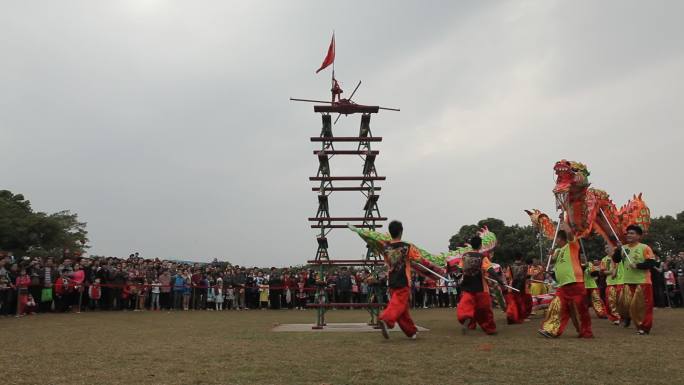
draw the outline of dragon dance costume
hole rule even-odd
[[[590,173],[584,164],[563,159],[555,163],[556,184],[553,190],[557,209],[562,210],[559,220],[565,222],[571,230],[574,239],[586,238],[594,234],[601,236],[609,246],[614,248],[626,242],[627,227],[637,225],[643,232],[647,232],[650,225],[650,210],[643,199],[641,194],[635,195],[624,205],[618,208],[606,191],[590,187],[589,177]],[[634,318],[640,331],[647,332],[652,322],[652,314],[649,309],[652,305],[650,278],[646,273],[648,262],[637,262],[637,266],[627,278],[627,264],[619,258],[615,262],[623,265],[624,275],[624,290],[618,275],[619,271],[604,259],[602,270],[608,271],[608,287],[606,291],[609,318],[615,322],[620,318]],[[547,215],[538,210],[526,210],[533,224],[543,236],[553,240],[556,227]],[[636,259],[642,259],[642,254],[648,256],[649,252],[634,244]],[[559,302],[554,300],[550,306],[549,314],[558,313]],[[553,335],[555,321],[548,323],[550,335]],[[566,288],[562,286],[558,293],[567,292]]]
[[[392,329],[396,322],[407,337],[411,337],[416,334],[417,329],[409,314],[410,302],[411,267],[411,260],[418,258],[419,254],[415,247],[409,244],[402,242],[390,242],[385,247],[383,255],[388,267],[388,284],[390,292],[390,300],[386,308],[379,316],[379,320],[384,321],[387,326]]]
[[[584,279],[586,291],[586,298],[589,306],[593,308],[598,318],[607,318],[605,306],[601,298],[595,278],[600,272],[600,267],[590,263],[585,269],[584,274]]]
[[[624,268],[623,264],[614,262],[612,256],[605,256],[601,262],[601,268],[606,276],[606,291],[605,295],[606,301],[606,312],[609,320],[618,325],[621,318],[619,308],[619,299],[622,292],[624,281]]]
[[[530,266],[529,270],[529,274],[534,281],[530,283],[530,294],[533,296],[546,294],[548,291],[547,285],[543,283],[545,277],[544,266],[537,264]]]
[[[508,324],[516,324],[523,323],[530,315],[532,308],[532,298],[528,292],[528,265],[517,262],[507,268],[507,278],[513,288],[520,290],[517,292],[510,290],[506,295],[506,311]]]
[[[585,302],[586,290],[584,284],[584,274],[581,267],[579,256],[580,246],[578,241],[574,240],[569,242],[556,251],[556,261],[554,270],[559,287],[556,292],[556,297],[552,302],[548,309],[540,330],[541,334],[551,337],[559,337],[564,331],[571,317],[580,337],[585,338],[592,338],[591,321]]]
[[[489,288],[485,278],[489,273],[492,277],[496,277],[500,280],[500,276],[496,274],[488,257],[481,253],[475,251],[471,251],[464,254],[458,265],[458,269],[462,271],[463,275],[461,283],[462,296],[457,308],[457,319],[464,327],[463,331],[467,329],[474,330],[477,323],[485,333],[490,334],[496,333],[496,325],[493,316]]]
[[[638,331],[649,333],[653,324],[653,293],[650,268],[655,266],[654,254],[651,248],[644,244],[638,242],[623,247],[624,251],[630,259],[622,258],[622,253],[616,252],[614,258],[619,261],[623,266],[624,272],[623,276],[624,280],[624,285],[619,303],[620,305],[620,312],[623,317],[634,322]],[[634,267],[630,266],[633,262]]]

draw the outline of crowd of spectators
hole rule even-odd
[[[300,267],[278,268],[251,268],[218,262],[205,264],[141,258],[136,252],[127,258],[105,257],[71,258],[14,258],[8,255],[0,259],[0,315],[23,315],[44,312],[77,312],[95,310],[126,311],[161,310],[218,310],[281,309],[306,309],[306,305],[315,301],[318,295],[325,291],[327,301],[347,303],[384,302],[388,300],[383,268],[374,272],[368,268],[342,267],[330,270],[322,276],[316,269]],[[419,307],[448,306],[449,302],[446,289],[442,294],[437,288],[437,282],[418,277],[415,283],[425,289],[416,289],[415,302]],[[450,305],[456,306],[453,297]]]
[[[306,309],[308,304],[318,300],[324,290],[328,302],[351,303],[386,302],[388,298],[384,269],[341,267],[329,270],[322,275],[316,269],[301,267],[277,268],[251,268],[217,262],[204,264],[142,258],[136,252],[127,258],[105,257],[71,258],[15,258],[8,256],[0,258],[0,315],[15,316],[44,312],[75,312],[100,310],[119,311],[158,311],[280,309]],[[652,270],[655,306],[684,307],[684,252],[665,258]],[[421,276],[413,276],[411,304],[414,308],[456,307],[459,297],[459,287]]]

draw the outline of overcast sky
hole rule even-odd
[[[322,123],[309,104],[289,102],[288,97],[329,98],[329,71],[314,75],[325,54],[333,28],[337,39],[336,74],[348,96],[358,79],[364,81],[355,98],[356,102],[402,108],[400,112],[381,111],[371,122],[373,133],[384,137],[376,164],[381,175],[388,175],[380,199],[381,214],[404,221],[406,238],[434,252],[446,251],[449,237],[463,225],[491,216],[513,223],[528,224],[525,207],[553,211],[553,163],[562,158],[586,162],[594,186],[607,190],[619,204],[641,190],[654,215],[672,214],[684,210],[682,164],[684,109],[684,1],[468,1],[372,1],[182,1],[138,0],[99,2],[89,1],[0,1],[0,188],[25,194],[36,210],[52,212],[69,208],[88,224],[92,254],[125,255],[134,250],[146,256],[209,260],[215,257],[246,265],[300,264],[315,255],[315,232],[306,220],[318,207],[308,179],[318,168],[308,137],[318,135]],[[344,230],[330,235],[330,253],[337,258],[358,258],[365,250],[361,240]],[[362,216],[363,197],[358,193],[335,193],[330,201],[332,216]],[[333,174],[356,174],[362,169],[358,160],[332,159]],[[334,127],[337,135],[357,135],[359,116],[348,116]]]

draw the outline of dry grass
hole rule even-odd
[[[537,383],[574,384],[614,383],[669,384],[681,382],[684,377],[681,356],[684,350],[684,310],[656,309],[655,328],[650,336],[638,337],[634,332],[610,325],[607,321],[594,319],[595,340],[578,340],[570,329],[562,339],[547,340],[536,335],[537,320],[523,325],[506,326],[500,312],[496,312],[499,331],[498,336],[485,336],[479,331],[462,337],[452,309],[414,310],[413,316],[417,323],[430,329],[413,342],[394,332],[387,342],[374,333],[273,333],[269,331],[275,323],[314,322],[312,311],[277,311],[158,313],[98,313],[41,315],[22,319],[0,319],[0,340],[5,353],[0,356],[3,384],[365,384]],[[330,312],[328,322],[359,322],[368,319],[364,310]]]

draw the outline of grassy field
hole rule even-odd
[[[549,341],[537,335],[538,320],[521,325],[507,326],[500,311],[495,312],[500,334],[488,337],[479,331],[462,336],[452,309],[415,310],[412,315],[417,323],[432,330],[419,335],[419,340],[411,341],[399,333],[391,333],[391,340],[382,340],[380,333],[276,333],[269,331],[275,324],[314,322],[314,312],[308,311],[179,312],[129,312],[38,315],[21,319],[0,319],[0,339],[4,353],[0,357],[3,384],[390,384],[522,383],[587,384],[671,384],[684,382],[684,365],[681,360],[684,349],[684,310],[655,309],[655,327],[650,336],[642,337],[634,335],[634,330],[614,326],[603,320],[593,319],[595,340],[578,340],[571,325],[562,338]],[[328,322],[361,322],[368,319],[364,310],[338,311],[329,312]]]

